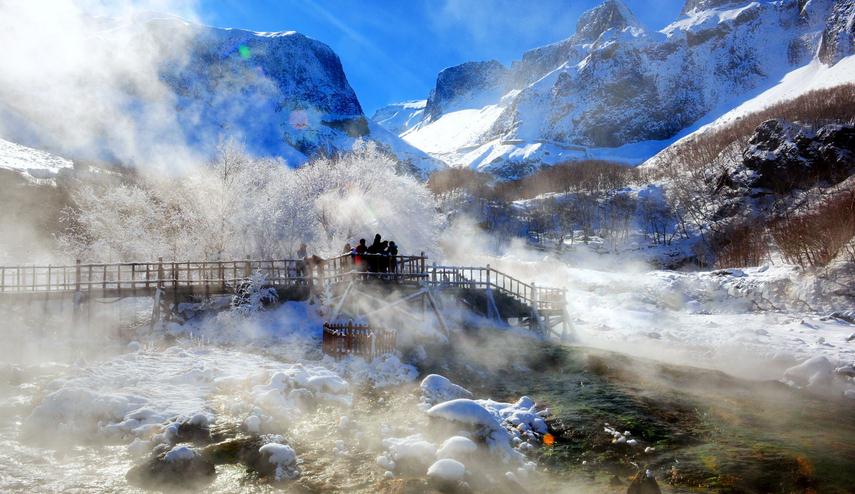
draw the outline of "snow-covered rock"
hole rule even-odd
[[[443,376],[435,374],[430,374],[424,378],[420,384],[423,402],[429,405],[433,405],[450,400],[461,398],[473,398],[472,393],[466,389],[453,383]]]
[[[833,364],[824,356],[819,355],[806,360],[798,365],[788,368],[784,374],[784,380],[800,387],[806,387],[812,389],[823,389],[827,387],[831,381],[835,368]]]
[[[431,465],[427,472],[428,479],[444,482],[458,482],[464,479],[466,470],[464,464],[452,459],[440,459]]]
[[[127,472],[126,477],[129,483],[151,489],[177,488],[189,488],[196,489],[211,482],[216,474],[214,464],[202,456],[198,451],[186,445],[177,445],[151,458],[141,464],[133,467]]]
[[[819,50],[818,57],[824,63],[832,65],[849,55],[855,54],[855,7],[855,3],[848,1],[840,1],[835,3],[827,20],[822,36],[822,40]]]
[[[264,445],[259,448],[259,452],[261,459],[266,461],[273,466],[273,475],[276,481],[293,479],[299,476],[300,472],[296,465],[297,460],[297,456],[293,449],[288,445],[281,444],[272,442]]]

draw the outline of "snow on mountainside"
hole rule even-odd
[[[377,110],[370,119],[375,122],[390,132],[396,135],[400,135],[420,121],[424,113],[427,100],[416,100],[388,105]]]
[[[848,0],[792,0],[756,1],[688,0],[679,18],[658,32],[645,31],[621,0],[609,0],[580,17],[573,37],[528,52],[508,69],[495,62],[469,63],[442,71],[428,100],[423,120],[400,135],[408,142],[453,166],[486,170],[506,179],[527,174],[541,165],[583,158],[604,158],[638,164],[663,149],[700,120],[710,121],[780,80],[787,73],[810,62],[823,46],[825,64],[834,64],[852,52],[852,2]]]
[[[74,165],[71,161],[47,152],[31,148],[0,139],[0,169],[12,170],[35,179],[43,179],[55,177],[61,169],[70,168]]]
[[[810,91],[834,87],[849,83],[855,83],[855,55],[851,55],[842,59],[833,66],[828,66],[816,59],[807,65],[799,68],[787,74],[775,85],[739,105],[710,122],[703,125],[690,127],[691,132],[682,134],[680,138],[673,145],[678,145],[687,140],[692,139],[706,132],[722,127],[739,119],[744,116],[760,111],[777,103],[791,100]],[[663,150],[643,163],[643,167],[656,167],[667,153]]]
[[[141,84],[121,74],[109,83],[95,82],[92,87],[99,93],[97,101],[115,102],[122,116],[130,116],[134,131],[121,134],[122,126],[115,125],[115,112],[96,127],[98,136],[72,148],[62,132],[50,132],[52,124],[34,104],[9,100],[0,101],[6,138],[69,156],[116,161],[128,164],[151,161],[153,155],[170,154],[162,152],[140,152],[166,142],[182,150],[188,148],[204,156],[209,155],[224,138],[237,138],[254,155],[281,157],[290,165],[298,166],[317,154],[330,154],[350,149],[358,139],[376,141],[405,161],[422,176],[444,165],[383,130],[373,131],[334,51],[326,44],[292,31],[267,33],[196,25],[178,18],[162,17],[143,20],[115,22],[103,20],[97,25],[99,42],[158,54],[153,72],[159,86],[153,91],[153,83]],[[128,147],[129,134],[136,143]]]

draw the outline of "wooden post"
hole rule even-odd
[[[178,276],[179,278],[177,267],[177,263],[172,262],[172,276],[173,298],[173,309],[177,314],[178,302]]]
[[[72,329],[75,331],[79,324],[81,297],[81,263],[80,259],[76,259],[75,270],[75,290],[73,296],[72,307]]]
[[[160,257],[158,259],[158,263],[157,282],[156,284],[158,288],[162,288],[163,286],[164,274],[163,263],[163,259],[164,258]]]
[[[251,264],[250,257],[251,256],[247,255],[244,267],[244,278],[249,279],[251,276]]]
[[[423,250],[420,254],[420,273],[418,274],[422,275],[425,274],[426,260],[425,254]]]

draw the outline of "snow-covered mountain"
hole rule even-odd
[[[414,100],[388,105],[377,110],[370,119],[384,128],[396,135],[400,135],[422,120],[427,100]]]
[[[107,116],[93,114],[96,139],[68,139],[68,128],[52,128],[51,119],[29,99],[0,101],[0,116],[5,121],[3,137],[67,156],[118,161],[145,161],[152,153],[141,152],[152,145],[168,143],[209,154],[223,138],[236,138],[244,143],[248,151],[256,155],[281,157],[294,167],[319,154],[329,154],[350,149],[357,139],[373,140],[405,162],[418,174],[425,175],[443,164],[376,125],[369,123],[334,51],[325,44],[293,31],[268,33],[203,26],[170,17],[157,16],[136,22],[99,20],[96,38],[103,44],[113,43],[127,52],[123,61],[145,56],[154,58],[153,80],[141,78],[123,66],[115,77],[93,81],[90,87],[99,92],[93,101],[111,110]],[[131,131],[113,122],[129,115]],[[132,67],[139,73],[150,67],[142,63]]]
[[[69,169],[73,167],[73,163],[65,158],[43,151],[0,139],[0,169],[11,170],[17,172],[26,177],[34,179],[41,179],[54,178],[62,169]]]
[[[656,33],[645,30],[621,0],[608,0],[580,17],[573,37],[527,52],[508,68],[496,62],[471,62],[441,71],[420,122],[400,134],[406,141],[453,166],[473,167],[507,177],[523,175],[541,165],[582,158],[605,158],[639,164],[703,121],[709,121],[776,83],[788,73],[811,62],[817,54],[823,64],[834,65],[853,51],[853,2],[849,0],[787,0],[761,1],[687,0],[678,19]]]

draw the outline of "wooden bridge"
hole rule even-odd
[[[290,259],[215,261],[169,261],[83,264],[79,261],[72,265],[52,265],[0,266],[0,302],[22,299],[46,299],[69,297],[74,300],[75,316],[81,303],[96,299],[151,297],[155,300],[152,319],[157,320],[165,309],[175,309],[180,302],[239,293],[255,277],[278,292],[280,300],[317,300],[334,307],[333,317],[339,316],[347,307],[346,301],[359,291],[381,305],[361,309],[362,313],[379,312],[422,296],[424,309],[430,304],[441,321],[440,294],[449,295],[475,311],[498,323],[528,328],[545,336],[566,336],[569,328],[564,289],[542,287],[519,280],[489,267],[445,266],[428,263],[423,252],[420,256],[382,257],[382,263],[389,268],[383,272],[364,271],[349,254],[318,261]],[[395,292],[394,302],[376,293],[371,294],[367,289]]]

